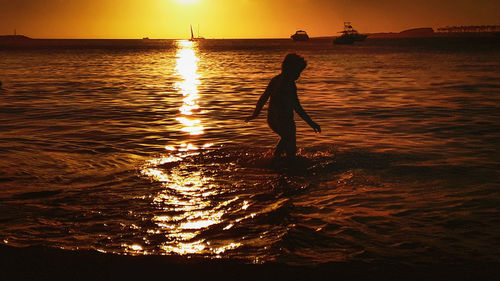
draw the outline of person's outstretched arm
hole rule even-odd
[[[294,108],[295,110],[302,119],[316,132],[321,133],[321,127],[315,122],[311,119],[307,113],[302,107],[299,100],[297,95],[295,91],[295,102]]]
[[[273,81],[272,79],[265,91],[261,96],[258,101],[255,109],[252,115],[250,116],[245,119],[245,122],[249,122],[250,120],[255,119],[258,115],[269,98],[272,91],[272,87]]]

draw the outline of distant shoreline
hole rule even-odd
[[[475,36],[470,34],[453,36],[403,36],[391,35],[387,36],[378,34],[377,36],[370,36],[363,42],[357,42],[356,44],[345,46],[334,46],[333,41],[335,37],[312,37],[309,41],[301,42],[296,42],[289,38],[249,39],[208,39],[195,43],[203,48],[214,49],[221,49],[238,46],[238,48],[253,48],[257,46],[272,48],[292,49],[297,48],[301,49],[336,48],[352,48],[381,46],[399,48],[410,47],[423,47],[440,48],[444,50],[454,50],[467,48],[471,50],[475,49],[493,51],[499,49],[500,43],[500,36],[496,35],[487,35]],[[147,40],[139,39],[13,39],[0,39],[0,50],[61,49],[96,49],[137,50],[162,49],[176,47],[176,40],[188,40],[186,39],[151,39]]]
[[[480,37],[500,37],[500,32],[486,32],[474,33],[470,32],[458,33],[442,33],[436,32],[432,34],[418,35],[409,35],[393,32],[386,33],[362,33],[369,36],[367,37],[380,39],[391,38],[445,38],[462,37],[460,38],[469,37],[473,38]],[[21,38],[13,38],[8,35],[0,35],[0,42],[18,40],[34,41],[51,40],[51,41],[58,40],[91,40],[95,41],[100,40],[118,40],[125,41],[129,40],[134,41],[147,41],[170,40],[189,40],[189,38],[150,38],[146,40],[139,38],[32,38],[24,36]],[[281,37],[273,38],[207,38],[204,40],[291,40],[289,37]],[[335,39],[341,35],[333,35],[331,36],[311,36],[310,39]]]
[[[406,30],[399,32],[389,32],[361,33],[369,36],[367,37],[380,39],[391,38],[439,38],[462,37],[500,37],[500,31],[472,32],[436,32],[431,28],[415,28],[413,29]],[[0,42],[11,41],[47,40],[136,40],[140,41],[161,40],[186,40],[189,38],[149,38],[146,40],[143,38],[33,38],[23,35],[0,35]],[[285,39],[290,40],[289,37],[274,38],[268,37],[270,38],[207,38],[207,40],[274,40]],[[341,35],[319,36],[311,36],[310,39],[334,39]]]
[[[0,40],[32,40],[32,38],[22,35],[0,35]]]

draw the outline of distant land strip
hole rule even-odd
[[[430,27],[413,28],[399,32],[388,32],[366,33],[362,33],[368,35],[368,38],[414,38],[437,37],[500,37],[500,25],[472,25],[470,26],[450,26],[437,28],[436,31]],[[24,41],[34,39],[23,35],[0,35],[0,41],[4,42],[15,41]],[[331,36],[326,36],[310,37],[317,39],[329,39],[337,37],[341,35],[333,35]],[[64,39],[55,39],[59,41]],[[83,39],[74,39],[77,40],[85,40]],[[123,39],[126,40],[134,40],[132,39]],[[259,39],[257,38],[249,38],[252,39]],[[89,39],[92,40],[99,40],[97,39]],[[42,40],[48,40],[47,38]]]

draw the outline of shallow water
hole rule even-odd
[[[234,258],[255,262],[277,261],[289,264],[314,264],[331,261],[383,262],[396,260],[411,264],[462,260],[499,262],[499,220],[500,54],[497,48],[463,48],[459,45],[397,45],[371,41],[355,46],[332,46],[329,41],[315,40],[299,44],[285,40],[210,40],[200,43],[185,41],[101,41],[91,45],[88,41],[56,41],[44,47],[0,50],[0,153],[0,237],[4,243],[17,246],[42,245],[71,249],[89,249],[122,254],[179,255]],[[317,135],[296,117],[300,160],[293,165],[270,160],[277,138],[265,123],[265,111],[254,122],[244,123],[270,79],[279,72],[281,60],[287,52],[299,52],[309,63],[297,84],[302,105],[324,131]]]

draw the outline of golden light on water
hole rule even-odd
[[[195,46],[194,42],[185,40],[178,41],[179,48],[176,57],[176,65],[175,69],[177,74],[182,80],[174,85],[183,96],[183,103],[179,110],[182,115],[176,119],[179,123],[183,125],[182,131],[190,134],[191,135],[200,135],[204,133],[204,128],[201,124],[201,120],[196,119],[191,115],[199,109],[198,101],[199,97],[198,92],[198,85],[200,84],[199,75],[197,72],[199,59],[196,55]]]
[[[208,254],[218,256],[227,251],[239,247],[241,243],[235,243],[230,241],[212,246],[210,241],[198,236],[212,226],[222,223],[224,214],[228,211],[228,205],[240,198],[236,197],[225,201],[215,201],[210,199],[221,192],[219,188],[213,184],[213,179],[205,175],[200,171],[189,161],[183,161],[190,156],[196,156],[203,150],[208,149],[215,144],[209,142],[199,146],[189,142],[190,138],[204,133],[201,119],[196,118],[199,108],[198,102],[199,98],[198,89],[200,82],[198,71],[198,64],[199,60],[196,54],[196,45],[189,41],[178,41],[178,47],[175,70],[179,80],[174,86],[184,99],[178,115],[175,119],[180,126],[180,131],[187,133],[187,139],[179,143],[165,145],[165,154],[149,161],[141,170],[141,174],[153,180],[162,184],[163,189],[152,197],[152,204],[157,211],[151,220],[154,226],[147,233],[164,236],[166,242],[161,242],[159,248],[166,254],[172,253],[181,254]],[[123,245],[128,253],[136,254],[142,251],[141,245]],[[248,208],[247,201],[243,208]]]
[[[195,151],[199,149],[199,148],[194,145],[190,143],[186,144],[187,143],[182,143],[179,148],[178,151],[183,152],[191,151]]]
[[[194,239],[203,231],[213,225],[221,223],[226,209],[224,207],[238,198],[231,200],[217,203],[210,200],[210,196],[217,194],[218,191],[210,184],[211,178],[204,176],[199,172],[186,173],[181,169],[173,169],[168,171],[160,168],[149,168],[143,170],[143,174],[147,175],[156,180],[162,182],[165,189],[157,194],[153,199],[153,203],[161,213],[154,216],[152,220],[158,230],[171,242],[165,243],[160,247],[165,253],[188,254],[200,254],[207,253],[219,255],[227,250],[236,248],[241,244],[237,243],[230,243],[226,245],[215,247],[211,247],[209,242],[203,239],[199,240]],[[165,210],[167,214],[163,213]]]

